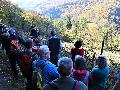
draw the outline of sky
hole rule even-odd
[[[64,4],[70,2],[77,1],[79,0],[8,0],[6,1],[10,1],[14,4],[25,10],[29,10],[27,11],[32,10],[37,11],[37,12],[42,14],[43,13],[51,8]]]
[[[66,2],[72,2],[77,0],[8,0],[6,1],[11,1],[12,3],[17,5],[21,8],[28,10],[34,10],[38,4],[45,7],[49,7],[54,6],[60,4],[62,4]]]
[[[72,1],[70,0],[8,0],[6,1],[10,1],[14,4],[17,5],[21,8],[27,10],[34,10],[40,13],[41,13],[45,10],[50,9],[48,8],[54,7],[59,4],[61,4],[67,1]]]
[[[45,0],[7,0],[10,1],[14,4],[15,4],[24,9],[28,10],[33,9],[33,8],[37,3],[41,3],[47,1]]]

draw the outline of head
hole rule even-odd
[[[56,35],[56,31],[54,30],[52,30],[51,33],[52,36],[55,36]]]
[[[82,40],[78,40],[80,41],[76,41],[74,45],[76,48],[80,48],[82,46],[83,42]]]
[[[107,64],[107,57],[102,55],[101,55],[97,57],[96,60],[97,65],[101,68],[105,67]]]
[[[32,39],[28,39],[25,43],[25,47],[28,49],[31,49],[33,45],[33,43]]]
[[[9,32],[10,35],[14,35],[15,34],[15,30],[13,28],[9,28],[8,32]]]
[[[79,55],[76,55],[75,58],[75,68],[78,69],[85,69],[86,67],[86,59],[83,57]]]
[[[49,49],[47,45],[42,45],[41,47],[40,45],[39,52],[40,57],[48,59],[50,58],[50,53]]]
[[[63,57],[59,59],[58,62],[58,70],[59,74],[63,77],[69,76],[72,72],[73,66],[73,62],[71,58],[65,57]]]

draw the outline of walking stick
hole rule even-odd
[[[104,48],[104,38],[102,42],[101,54],[100,55],[102,55],[103,54],[103,48]],[[105,38],[105,37],[104,37]]]

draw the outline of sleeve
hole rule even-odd
[[[57,77],[58,79],[60,75],[59,74],[57,70],[57,67],[54,67],[54,71],[53,69],[52,72],[53,77],[52,77],[54,81]]]
[[[32,68],[33,70],[37,70],[37,61],[36,60],[32,62]]]
[[[93,81],[91,72],[89,72],[88,85],[89,88],[92,88],[93,86]]]
[[[99,78],[99,74],[98,69],[94,67],[92,70],[92,72],[91,72],[93,80],[95,80]]]

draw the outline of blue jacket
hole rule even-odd
[[[48,60],[43,58],[41,58],[35,61],[33,61],[33,65],[32,63],[33,68],[38,68],[36,69],[41,68],[42,72],[43,85],[47,84],[47,83],[52,81],[60,76],[57,70],[57,67]]]
[[[108,64],[107,66],[103,68],[99,68],[98,64],[97,66],[95,66],[92,70],[93,86],[95,88],[92,90],[104,90],[107,77],[109,73],[109,68]]]

